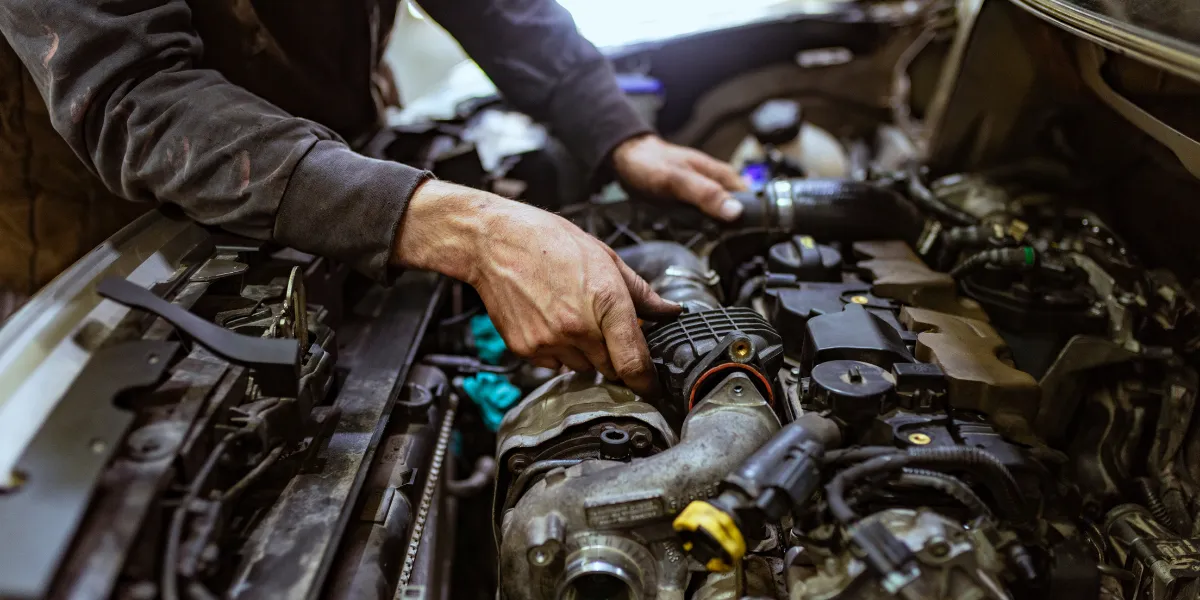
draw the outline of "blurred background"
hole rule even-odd
[[[560,4],[571,12],[580,31],[598,47],[611,48],[658,40],[777,17],[793,13],[811,14],[826,11],[854,0],[560,0]],[[457,78],[456,87],[462,87],[477,79],[477,73],[455,41],[435,23],[427,17],[412,0],[406,0],[406,6],[400,10],[388,55],[399,86],[402,101],[407,104],[441,86],[449,76]]]

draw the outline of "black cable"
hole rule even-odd
[[[439,323],[439,327],[450,327],[463,323],[480,313],[480,307],[476,306],[463,311],[462,313],[443,319]]]
[[[870,456],[865,460],[840,472],[826,485],[826,498],[832,514],[847,526],[857,520],[858,516],[849,505],[845,493],[851,483],[870,476],[899,470],[911,465],[935,467],[954,467],[969,471],[976,475],[991,493],[994,501],[1005,517],[1023,524],[1031,520],[1018,484],[1006,467],[995,456],[978,448],[960,447],[911,448],[904,452],[889,452],[880,447],[867,447],[837,454],[834,460],[844,460],[848,456]]]
[[[912,457],[902,453],[893,453],[877,456],[852,466],[838,473],[826,486],[826,500],[834,517],[847,526],[857,521],[859,517],[850,506],[846,498],[845,492],[850,483],[855,482],[871,475],[900,470],[912,462]]]
[[[961,226],[976,225],[980,219],[956,207],[949,205],[941,200],[924,184],[918,169],[914,166],[907,171],[908,195],[918,207],[952,223]]]
[[[956,500],[964,506],[975,515],[993,519],[993,512],[966,483],[956,477],[936,471],[905,467],[896,483],[904,487],[912,487],[929,488],[940,492]]]
[[[279,445],[272,450],[255,467],[223,494],[221,500],[223,502],[230,502],[234,500],[242,493],[282,456],[283,446]]]
[[[1026,269],[1032,267],[1036,262],[1036,256],[1034,248],[1027,246],[1013,248],[1007,247],[986,249],[971,255],[952,269],[949,274],[956,279],[988,267],[993,267],[1011,269]]]
[[[463,498],[474,496],[484,489],[491,483],[496,471],[496,462],[491,456],[481,456],[476,461],[474,470],[471,475],[463,479],[444,481],[445,488],[448,493],[456,497]]]
[[[183,523],[189,507],[198,497],[220,458],[222,458],[229,446],[235,441],[252,433],[248,430],[240,430],[227,435],[219,441],[204,463],[173,513],[168,532],[167,544],[164,553],[164,563],[162,571],[162,595],[165,600],[179,600],[177,576],[179,547],[181,543]]]
[[[1135,493],[1157,521],[1177,534],[1182,532],[1186,535],[1190,533],[1181,520],[1177,520],[1163,501],[1154,482],[1148,478],[1143,477],[1133,480]]]
[[[887,454],[896,454],[903,453],[902,449],[886,446],[862,446],[850,448],[830,450],[825,453],[823,460],[826,465],[834,465],[860,462],[868,459]]]
[[[908,453],[918,465],[956,466],[972,472],[980,478],[981,482],[991,493],[994,502],[1005,516],[1020,523],[1028,523],[1031,517],[1018,483],[1006,466],[992,454],[981,449],[971,447],[956,446],[952,447],[922,447],[909,449]]]
[[[507,375],[516,372],[522,364],[519,360],[505,365],[491,365],[469,356],[438,354],[430,354],[422,357],[422,362],[437,367],[463,373],[471,374],[483,372]]]
[[[734,306],[743,307],[749,307],[754,294],[763,289],[767,279],[767,275],[759,275],[750,278],[740,288],[739,293],[734,303]]]

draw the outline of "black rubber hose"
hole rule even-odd
[[[988,266],[992,266],[1009,269],[1023,269],[1033,266],[1036,260],[1036,255],[1033,248],[1027,246],[1014,248],[994,248],[981,251],[970,256],[951,270],[949,274],[956,279],[980,270]]]
[[[852,241],[900,238],[915,242],[923,226],[924,219],[915,206],[896,191],[877,184],[860,181],[833,179],[793,179],[769,182],[761,192],[740,192],[733,195],[745,206],[739,224],[748,229],[766,229],[798,234],[807,234],[823,240]]]
[[[928,488],[938,491],[956,500],[967,508],[972,514],[992,519],[993,515],[989,507],[970,488],[966,483],[956,477],[936,471],[906,467],[897,481],[900,486]]]
[[[618,249],[617,254],[633,271],[648,281],[653,281],[664,275],[669,268],[673,267],[698,274],[707,272],[706,264],[694,253],[679,243],[663,241],[648,241],[643,243]]]
[[[763,289],[767,278],[764,274],[749,278],[741,287],[737,298],[734,303],[734,306],[743,307],[749,307],[755,293]]]
[[[826,487],[827,501],[834,516],[847,525],[858,519],[847,501],[844,493],[851,483],[871,475],[893,471],[914,465],[933,467],[956,467],[976,474],[991,493],[994,501],[1006,518],[1026,524],[1031,518],[1016,480],[1002,463],[991,454],[977,448],[963,447],[912,448],[905,452],[887,452],[882,448],[868,448],[853,449],[860,456],[873,456],[838,473]],[[833,460],[844,460],[848,453],[841,453]]]
[[[660,241],[650,241],[618,249],[617,254],[634,272],[651,284],[655,292],[665,299],[687,305],[696,305],[703,308],[716,308],[722,306],[705,281],[709,270],[704,260],[682,245],[674,242]]]
[[[884,446],[864,446],[843,449],[831,450],[827,451],[824,457],[824,462],[830,465],[856,463],[883,455],[888,454],[899,454],[905,452],[899,448]]]
[[[859,517],[850,506],[847,500],[845,492],[849,484],[871,475],[897,471],[912,463],[912,457],[907,454],[893,453],[878,456],[852,466],[836,474],[826,486],[826,500],[833,516],[847,526],[857,521]]]
[[[1142,477],[1134,480],[1134,490],[1139,499],[1159,523],[1178,534],[1182,532],[1190,533],[1181,521],[1177,520],[1163,501],[1158,492],[1157,486],[1151,479]]]
[[[910,168],[907,174],[909,196],[917,206],[955,225],[964,226],[977,224],[979,219],[956,207],[949,205],[937,198],[935,194],[925,185],[920,174],[916,168]]]
[[[471,475],[463,479],[449,480],[444,482],[446,490],[451,495],[462,498],[474,496],[491,484],[496,471],[496,462],[491,456],[482,456],[476,461],[474,470]]]
[[[1022,523],[1028,522],[1031,517],[1018,483],[1006,466],[992,454],[977,448],[976,447],[938,447],[910,448],[908,453],[918,465],[958,466],[977,475],[991,493],[995,502],[1006,517]]]

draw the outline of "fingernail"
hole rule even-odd
[[[730,221],[737,219],[743,213],[743,204],[732,198],[727,198],[722,203],[719,210],[719,216],[723,219]]]

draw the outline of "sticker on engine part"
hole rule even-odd
[[[656,496],[632,498],[628,497],[588,501],[585,506],[586,519],[590,527],[597,528],[603,528],[626,527],[660,519],[666,515],[661,498]]]

